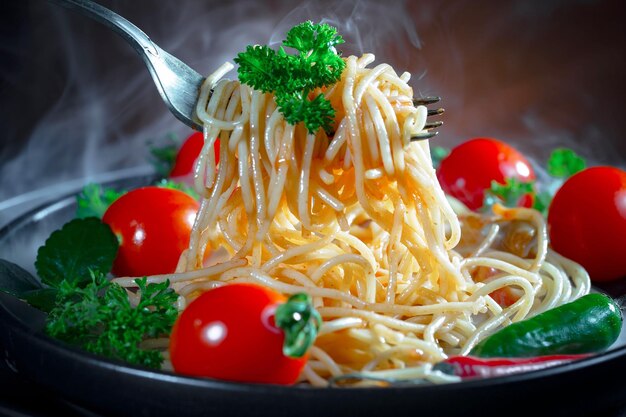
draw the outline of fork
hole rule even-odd
[[[195,108],[200,88],[205,78],[180,60],[162,49],[152,41],[143,31],[123,17],[108,9],[90,0],[50,0],[51,2],[76,11],[103,24],[121,36],[135,49],[144,61],[163,100],[175,117],[193,129],[201,131],[202,127],[195,114]]]
[[[434,137],[438,135],[438,131],[433,130],[443,125],[443,121],[435,121],[433,122],[427,122],[424,127],[425,132],[420,133],[413,135],[409,140],[414,141],[429,139]],[[438,96],[426,96],[428,97],[414,98],[413,101],[413,105],[423,105],[425,106],[439,102],[442,98]],[[438,108],[436,109],[428,109],[427,117],[436,116],[442,115],[446,109],[442,108]]]
[[[90,0],[48,0],[56,4],[78,12],[103,24],[118,34],[134,48],[144,61],[162,98],[166,105],[176,118],[195,130],[202,131],[202,126],[195,114],[195,108],[200,88],[205,78],[180,60],[158,46],[139,28],[118,14]],[[432,138],[438,134],[433,130],[442,125],[441,120],[425,124],[425,132],[412,136],[411,140],[422,140]],[[440,97],[425,97],[412,100],[415,105],[426,105],[435,103],[439,101]],[[428,109],[428,116],[435,116],[443,113],[443,109]]]

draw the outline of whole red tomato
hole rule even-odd
[[[514,148],[498,140],[491,138],[476,138],[467,141],[453,148],[450,154],[442,160],[437,172],[437,175],[444,192],[460,200],[471,210],[477,210],[483,206],[485,190],[490,188],[492,180],[504,185],[507,178],[514,178],[521,182],[528,182],[535,179],[534,170],[526,158]],[[527,207],[531,207],[532,199],[524,195],[518,204]]]
[[[182,251],[188,247],[192,227],[200,204],[186,193],[175,189],[150,186],[133,190],[123,195],[112,203],[103,216],[103,221],[109,225],[120,241],[120,247],[111,272],[118,276],[140,276],[169,273],[174,271]]]
[[[251,284],[230,284],[207,291],[189,304],[179,317],[172,331],[169,350],[172,364],[175,371],[183,374],[243,382],[286,384],[292,384],[297,381],[299,375],[307,360],[306,355],[297,359],[283,355],[284,332],[274,324],[274,314],[278,306],[286,302],[285,297],[267,288]]]
[[[570,177],[557,192],[549,208],[548,219],[549,233],[552,247],[561,254],[581,264],[589,273],[593,281],[608,281],[626,277],[626,172],[615,167],[601,166],[586,169]]]
[[[195,132],[187,138],[177,153],[173,168],[169,176],[173,178],[190,176],[193,173],[194,165],[200,153],[204,143],[204,137],[202,132]],[[217,164],[219,161],[220,142],[218,137],[214,144],[215,159]]]

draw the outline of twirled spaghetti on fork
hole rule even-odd
[[[502,327],[582,296],[589,291],[589,278],[583,269],[549,250],[544,218],[532,209],[509,209],[495,205],[493,215],[456,214],[438,183],[427,141],[411,142],[410,137],[424,130],[427,108],[413,105],[408,72],[399,76],[387,63],[371,67],[375,56],[368,54],[359,57],[349,56],[339,82],[327,88],[311,91],[311,95],[324,94],[336,111],[332,136],[320,129],[312,135],[303,124],[289,125],[279,110],[272,94],[260,92],[238,81],[222,78],[233,66],[227,63],[205,80],[196,111],[204,126],[204,147],[196,167],[195,185],[202,198],[189,247],[183,254],[175,274],[149,277],[149,283],[169,280],[181,297],[180,309],[209,288],[236,282],[254,282],[285,294],[308,292],[324,321],[302,378],[314,385],[326,385],[329,378],[352,373],[399,378],[426,378],[435,381],[447,380],[445,376],[430,372],[432,364],[452,354],[466,354],[480,339]],[[219,138],[221,142],[219,164],[215,164],[214,143]],[[204,262],[208,254],[223,251],[223,257]],[[132,279],[117,278],[119,284],[132,286]],[[496,302],[505,294],[509,302]]]

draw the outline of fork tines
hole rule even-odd
[[[415,106],[422,105],[426,105],[433,104],[440,101],[442,97],[436,96],[426,96],[428,97],[414,98],[413,99],[413,103]]]
[[[424,131],[420,133],[416,134],[411,137],[411,141],[416,141],[428,139],[432,138],[438,135],[438,132],[433,130],[443,125],[443,121],[435,121],[433,122],[427,122],[424,126]],[[436,103],[440,101],[442,97],[434,96],[426,96],[428,97],[414,98],[412,103],[417,106],[420,105],[427,105]],[[435,109],[428,109],[427,114],[428,117],[434,116],[438,116],[444,113],[445,109],[441,108]]]
[[[428,130],[437,128],[438,127],[442,126],[444,122],[442,121],[436,121],[432,122],[428,122],[424,125],[424,129]]]
[[[445,109],[443,108],[439,108],[435,109],[428,109],[428,111],[427,115],[430,116],[434,116],[443,114],[445,111]]]
[[[410,140],[413,141],[418,141],[432,138],[438,135],[439,132],[435,131],[425,131],[427,132],[422,132],[411,136]]]

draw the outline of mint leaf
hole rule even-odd
[[[87,184],[77,196],[77,207],[76,218],[96,217],[101,218],[112,203],[125,193],[125,191],[119,191],[109,188],[104,188],[98,184],[90,183],[92,184]]]
[[[119,244],[115,235],[108,226],[95,217],[91,217],[83,219],[75,219],[67,223],[59,230],[52,233],[43,246],[39,248],[35,265],[37,272],[43,283],[57,288],[63,280],[76,285],[90,281],[91,271],[98,271],[102,273],[107,273],[111,270],[113,262],[116,256]]]
[[[551,176],[565,179],[586,168],[586,161],[572,150],[567,148],[556,148],[551,154],[548,161],[548,172]]]
[[[17,265],[4,259],[0,259],[0,291],[10,294],[19,298],[21,298],[23,293],[34,290],[41,289],[42,285],[34,276],[24,269]]]

